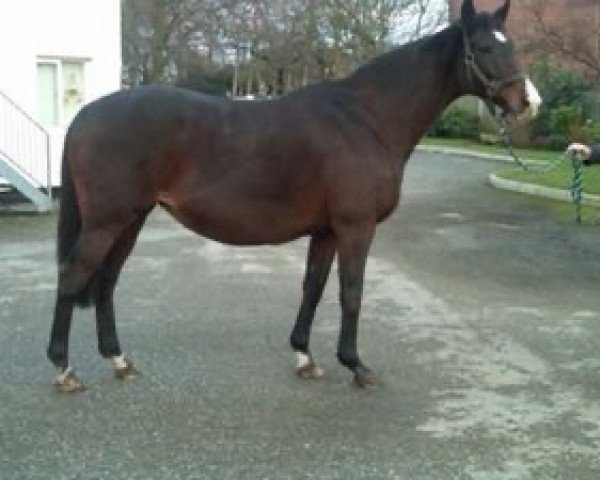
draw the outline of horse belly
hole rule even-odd
[[[206,201],[197,203],[191,202],[178,205],[163,204],[172,215],[185,226],[200,235],[219,242],[235,245],[247,245],[278,244],[293,240],[320,228],[325,223],[323,218],[318,214],[300,206],[286,207],[255,202],[247,200],[243,202],[231,202],[225,201],[212,204]]]

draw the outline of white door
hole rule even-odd
[[[58,126],[60,117],[59,111],[58,92],[58,63],[38,63],[37,68],[37,105],[38,109],[37,114],[38,120],[45,126],[49,127],[54,126]]]
[[[40,60],[37,65],[38,75],[38,120],[47,127],[65,127],[70,123],[83,104],[84,100],[84,62],[64,60]]]
[[[60,168],[64,139],[67,127],[82,106],[85,98],[84,85],[84,62],[66,59],[40,58],[37,64],[37,120],[46,128],[50,135],[50,147],[52,163],[51,181],[53,185],[60,185]]]

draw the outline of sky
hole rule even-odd
[[[391,37],[393,43],[399,44],[414,40],[419,37],[432,33],[444,27],[448,24],[447,20],[448,0],[415,0],[411,8],[408,8],[396,19],[394,32]],[[419,9],[421,3],[425,8],[425,13],[420,20]]]

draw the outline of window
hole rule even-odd
[[[69,124],[84,102],[84,62],[80,60],[54,59],[40,59],[37,64],[38,120],[48,126],[63,126]]]

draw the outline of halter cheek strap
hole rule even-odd
[[[463,40],[465,55],[465,63],[467,67],[467,72],[469,75],[474,74],[484,86],[486,90],[486,94],[489,100],[493,99],[498,93],[502,89],[507,86],[520,80],[525,80],[525,76],[522,74],[518,74],[499,80],[492,79],[480,68],[476,61],[475,56],[470,44],[467,33],[465,28],[463,27],[462,31],[463,35]]]

